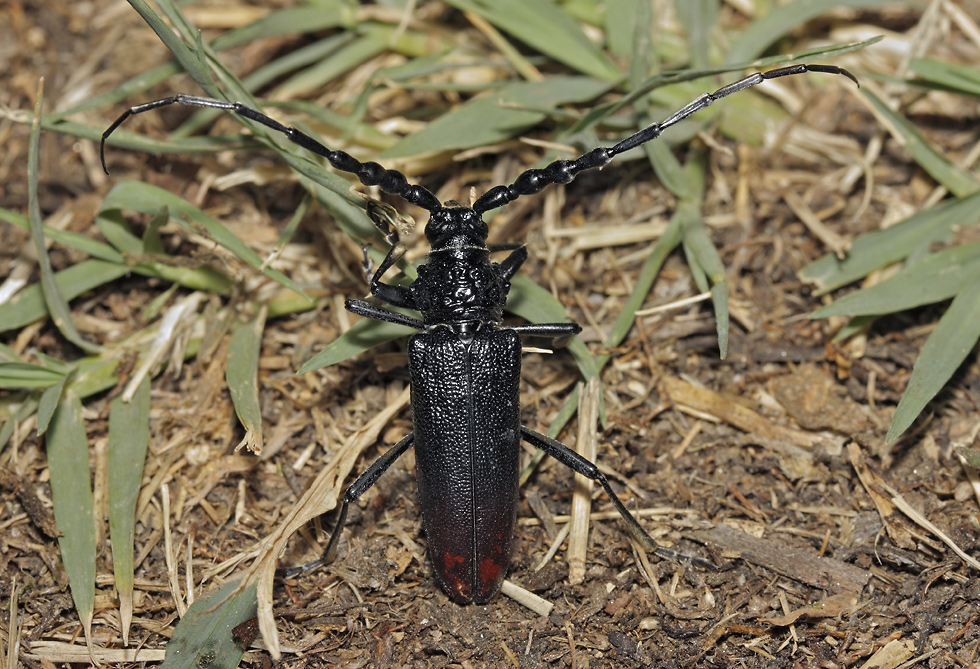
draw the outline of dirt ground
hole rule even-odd
[[[572,585],[564,548],[536,572],[571,509],[572,479],[567,469],[545,460],[522,489],[516,549],[508,579],[554,605],[544,616],[501,594],[485,606],[453,604],[435,583],[426,556],[409,452],[352,509],[337,562],[308,576],[275,583],[276,615],[285,655],[276,663],[256,644],[242,666],[447,667],[973,667],[980,642],[980,582],[975,571],[894,502],[901,498],[969,554],[977,555],[978,497],[954,450],[976,438],[980,376],[975,354],[904,438],[886,447],[883,437],[918,353],[942,309],[934,307],[880,319],[866,335],[839,345],[829,341],[840,324],[805,317],[828,299],[813,296],[796,272],[828,250],[801,222],[785,192],[792,191],[835,233],[848,240],[919,210],[936,187],[844,85],[817,89],[792,82],[805,104],[793,126],[810,128],[836,152],[747,147],[712,133],[694,141],[710,148],[705,216],[733,287],[729,357],[721,361],[710,301],[640,318],[602,376],[608,427],[600,435],[597,459],[658,541],[715,568],[640,556],[612,515],[592,519],[583,581]],[[359,249],[318,209],[302,223],[296,281],[321,284],[322,308],[270,321],[263,342],[259,391],[270,446],[262,459],[232,453],[242,434],[224,384],[225,349],[155,378],[147,485],[169,486],[175,542],[193,555],[196,575],[268,535],[329,456],[320,444],[343,442],[394,401],[407,384],[403,341],[303,377],[293,372],[346,326],[342,299],[365,294]],[[668,218],[674,204],[645,164],[613,164],[565,189],[524,204],[492,241],[527,240],[531,257],[522,272],[559,296],[596,354],[653,241],[583,250],[547,231]],[[32,109],[39,75],[45,77],[46,111],[58,111],[110,89],[166,59],[165,48],[124,1],[6,0],[0,11],[0,108]],[[235,154],[151,156],[114,149],[111,178],[102,174],[94,142],[46,132],[41,145],[40,205],[47,222],[97,237],[92,217],[110,187],[127,178],[143,179],[192,200],[259,248],[273,243],[304,195],[288,178],[216,191],[207,181],[247,163],[278,171],[272,157]],[[11,584],[33,584],[18,594],[19,662],[33,669],[68,664],[43,642],[84,643],[55,542],[32,523],[11,491],[24,483],[44,502],[50,498],[43,442],[31,431],[0,452],[5,478],[0,516],[0,624],[9,650]],[[179,619],[167,581],[159,495],[152,496],[137,528],[137,600],[129,646],[162,650]],[[141,325],[142,309],[169,286],[133,274],[72,303],[86,336],[119,338]],[[580,377],[569,354],[526,354],[522,398],[525,424],[544,432]],[[908,115],[927,139],[956,159],[980,139],[977,103],[926,95]],[[0,118],[0,207],[27,213],[27,127]],[[896,8],[836,13],[813,30],[862,26],[904,45],[922,12]],[[101,530],[93,643],[102,648],[122,648],[112,584],[111,550]],[[78,356],[50,322],[4,334],[3,342],[27,357],[36,351],[68,360]],[[668,260],[645,306],[665,304],[698,293],[681,252]],[[109,395],[88,400],[85,411],[96,491],[100,490]],[[948,32],[932,40],[929,55],[958,62],[980,62],[976,45],[945,23]],[[295,44],[285,37],[230,52],[227,61],[240,74]],[[359,471],[412,428],[405,407],[354,467]],[[0,223],[0,276],[30,239],[19,230]],[[420,179],[448,200],[462,167],[446,164]],[[162,138],[187,114],[170,111],[142,119],[133,128]],[[294,541],[282,562],[294,565],[315,555],[313,527]],[[870,145],[881,141],[872,175],[842,182]],[[124,105],[89,110],[73,120],[104,128]],[[198,92],[186,76],[174,76],[152,93]],[[50,250],[56,270],[82,259],[56,244]],[[596,494],[592,516],[613,510],[604,496]],[[574,443],[575,422],[560,437]],[[844,63],[861,76],[861,60]]]

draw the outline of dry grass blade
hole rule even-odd
[[[585,576],[593,485],[592,480],[577,473],[574,477],[574,489],[571,514],[572,519],[567,552],[569,569],[569,582],[574,585],[582,583]],[[599,380],[593,376],[580,392],[578,413],[579,421],[578,436],[576,440],[576,452],[591,462],[595,462],[597,451],[597,436],[599,409]]]

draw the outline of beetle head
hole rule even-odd
[[[488,227],[477,212],[454,201],[449,201],[442,207],[433,211],[425,228],[425,234],[431,249],[477,245],[484,246],[488,235]]]

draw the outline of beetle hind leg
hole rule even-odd
[[[305,564],[294,567],[277,570],[278,575],[288,578],[298,576],[312,571],[335,560],[340,537],[346,521],[349,505],[375,484],[377,480],[414,442],[414,433],[410,433],[380,457],[348,487],[344,494],[340,511],[335,525],[331,533],[327,546],[320,557]]]
[[[642,527],[617,496],[606,478],[599,470],[595,464],[556,440],[522,426],[521,435],[523,439],[574,471],[601,485],[624,521],[632,537],[648,552],[653,553],[664,559],[689,563],[695,566],[709,570],[718,570],[715,566],[702,558],[686,555],[660,546]]]

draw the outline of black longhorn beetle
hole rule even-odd
[[[377,221],[391,247],[370,281],[370,293],[386,304],[420,311],[422,321],[361,300],[347,299],[346,309],[364,317],[404,325],[419,331],[409,340],[409,363],[414,430],[378,459],[346,490],[338,518],[322,557],[289,573],[302,573],[334,559],[349,507],[413,444],[416,450],[418,492],[430,556],[438,582],[457,603],[486,603],[500,587],[509,566],[516,520],[520,441],[525,440],[568,467],[601,485],[625,522],[630,534],[646,550],[672,559],[676,554],[658,546],[623,504],[597,466],[559,442],[521,425],[519,399],[522,334],[562,340],[580,333],[580,326],[572,322],[502,326],[502,313],[513,276],[528,257],[525,246],[518,246],[501,263],[491,262],[485,213],[555,184],[568,184],[581,172],[602,167],[619,154],[659,137],[663,131],[717,100],[770,79],[810,72],[844,75],[857,84],[855,76],[836,66],[799,64],[752,75],[699,97],[660,123],[653,123],[610,148],[597,148],[573,160],[557,160],[542,169],[527,169],[510,186],[494,186],[468,207],[451,200],[442,205],[426,187],[409,184],[403,174],[372,162],[362,163],[344,151],[331,150],[308,135],[243,104],[181,94],[129,108],[103,133],[100,151],[105,170],[105,139],[130,116],[176,104],[226,110],[282,133],[292,142],[328,160],[333,167],[429,212],[425,235],[430,247],[426,263],[418,267],[418,278],[408,287],[383,283],[381,279],[405,251],[396,233]]]

